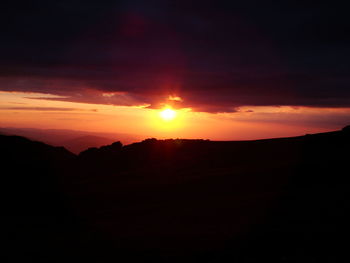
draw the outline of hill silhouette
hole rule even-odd
[[[1,156],[7,172],[2,175],[4,199],[8,201],[5,212],[9,227],[10,248],[14,251],[27,251],[17,261],[28,260],[39,261],[77,261],[94,262],[127,261],[152,262],[311,262],[345,262],[349,260],[345,239],[349,220],[349,175],[348,171],[350,138],[349,127],[339,131],[288,138],[248,141],[216,142],[205,140],[161,140],[151,139],[125,146],[118,142],[98,148],[92,148],[75,155],[62,148],[54,147],[20,137],[0,136]],[[30,243],[44,247],[48,253],[39,253],[37,247]],[[13,213],[21,215],[12,221]],[[42,235],[27,235],[37,231]],[[17,220],[23,224],[12,223]],[[27,242],[22,242],[24,235]]]
[[[59,144],[66,147],[68,150],[76,154],[78,154],[83,151],[90,147],[98,147],[102,145],[105,145],[113,143],[115,141],[113,140],[114,139],[97,136],[89,135],[86,135],[60,142]]]
[[[32,140],[40,141],[54,146],[62,146],[74,153],[78,154],[82,151],[90,147],[97,147],[113,143],[117,139],[121,141],[125,144],[128,144],[140,140],[141,136],[131,134],[115,133],[111,133],[93,132],[72,130],[56,129],[46,129],[24,128],[0,128],[0,134],[7,135],[23,136]]]

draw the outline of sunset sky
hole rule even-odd
[[[0,11],[0,127],[21,127],[67,129],[135,134],[140,137],[175,138],[200,138],[218,140],[239,140],[299,135],[338,129],[350,123],[350,48],[350,25],[347,10],[335,1],[327,4],[315,3],[297,5],[292,1],[281,1],[277,4],[269,5],[264,1],[92,1],[14,1],[3,5]],[[163,120],[160,113],[165,107],[175,110],[177,116],[172,120]]]

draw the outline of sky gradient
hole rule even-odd
[[[232,140],[287,136],[337,129],[350,123],[350,79],[348,74],[350,63],[350,24],[347,13],[347,8],[336,1],[327,4],[302,2],[299,6],[291,0],[272,5],[259,1],[129,1],[21,1],[5,3],[0,12],[1,43],[0,50],[0,126],[56,128],[139,134],[146,137],[178,137]],[[158,111],[168,104],[179,111],[175,122],[162,123]]]

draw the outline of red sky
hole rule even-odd
[[[277,106],[246,106],[238,108],[236,112],[218,113],[197,112],[187,108],[176,110],[178,116],[172,121],[165,121],[160,118],[160,109],[149,109],[147,105],[137,106],[119,106],[61,101],[59,97],[47,94],[16,92],[0,92],[0,127],[20,127],[66,129],[103,132],[136,134],[139,139],[152,137],[161,138],[200,138],[216,140],[244,140],[277,137],[300,135],[307,133],[321,132],[339,129],[350,123],[350,108],[330,108]],[[165,97],[164,102],[169,100]]]
[[[274,3],[254,0],[248,1],[183,1],[152,0],[88,1],[19,1],[4,2],[0,10],[0,126],[69,129],[138,134],[142,137],[157,137],[206,138],[218,140],[251,139],[297,135],[338,129],[350,123],[350,42],[348,8],[334,1],[330,3],[312,3],[287,0]],[[159,117],[159,111],[169,103],[178,110],[178,116],[173,122],[164,122]]]

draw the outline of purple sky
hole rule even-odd
[[[148,104],[155,108],[169,95],[180,96],[184,101],[174,103],[176,107],[191,107],[194,111],[213,112],[234,112],[240,106],[272,106],[281,105],[323,107],[350,107],[349,75],[350,57],[350,23],[347,7],[334,1],[327,4],[286,1],[271,5],[264,1],[127,1],[13,1],[2,5],[0,12],[1,41],[0,46],[0,91],[21,91],[46,93],[63,96],[68,101],[131,106]]]

